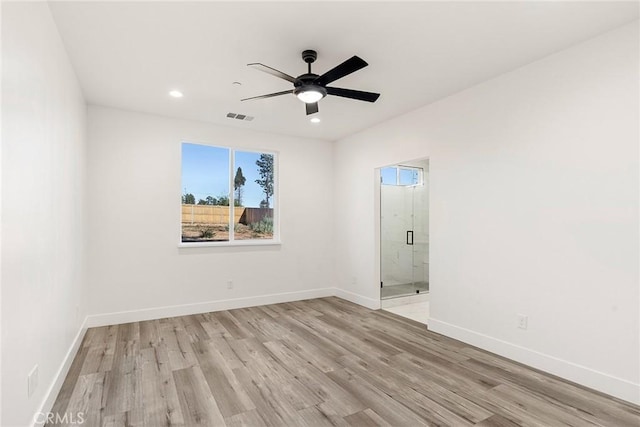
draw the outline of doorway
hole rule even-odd
[[[380,255],[381,299],[386,300],[429,293],[429,203],[428,180],[429,162],[425,159],[380,168]]]

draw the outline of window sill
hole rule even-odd
[[[182,242],[178,244],[179,249],[186,248],[192,248],[215,247],[232,247],[255,246],[272,246],[281,245],[281,241],[276,239],[277,240],[248,240],[244,241],[222,242]]]

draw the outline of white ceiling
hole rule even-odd
[[[276,133],[335,140],[459,91],[638,18],[638,2],[266,2],[51,2],[50,6],[88,103],[102,105]],[[353,55],[358,55],[369,63],[367,67],[330,85],[382,93],[374,104],[331,96],[319,101],[321,124],[311,124],[304,111],[304,104],[291,95],[240,103],[241,98],[290,89],[291,83],[247,67],[247,63],[260,62],[295,76],[305,72],[306,66],[299,55],[303,49],[316,49],[319,55],[312,71],[321,74]],[[225,118],[228,111],[255,116],[252,123]],[[170,98],[167,94],[170,89],[179,89],[186,95],[181,99]]]

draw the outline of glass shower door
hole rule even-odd
[[[381,168],[381,298],[385,299],[414,294],[428,290],[428,265],[424,265],[428,257],[428,223],[425,223],[428,207],[424,204],[427,199],[426,190],[422,180],[423,168],[397,167]]]
[[[381,189],[381,236],[382,240],[381,249],[381,290],[383,299],[401,295],[413,293],[413,250],[411,245],[413,224],[412,212],[413,208],[413,198],[410,192],[404,187],[384,185]]]

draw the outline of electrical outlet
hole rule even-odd
[[[35,365],[28,375],[28,397],[31,397],[35,391],[38,385],[38,365]]]
[[[528,327],[528,316],[522,314],[518,314],[517,317],[517,326],[518,328],[526,330]]]
[[[232,280],[228,280],[227,283],[227,289],[233,289],[234,285]]]

